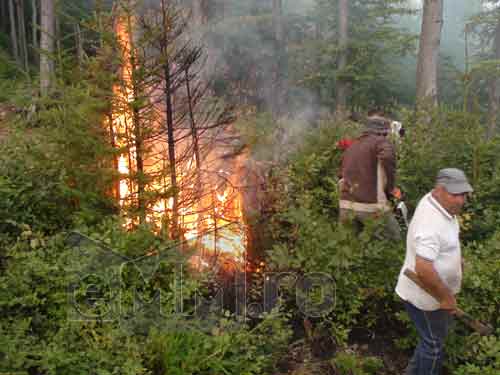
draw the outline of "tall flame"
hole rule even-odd
[[[199,249],[198,258],[216,259],[220,256],[229,256],[238,261],[244,262],[246,243],[246,235],[242,210],[242,196],[238,181],[240,177],[236,163],[222,163],[223,167],[212,173],[203,175],[201,183],[202,189],[195,201],[191,198],[196,188],[192,177],[198,173],[193,157],[186,162],[176,165],[178,182],[180,187],[179,201],[184,202],[179,208],[179,224],[184,239]],[[127,105],[115,104],[113,112],[113,143],[122,152],[118,157],[117,166],[120,177],[117,194],[123,211],[137,200],[137,188],[130,177],[136,172],[136,151],[133,146],[132,115]],[[130,19],[118,18],[115,29],[123,58],[120,73],[122,84],[114,86],[113,91],[117,103],[129,103],[134,100],[131,85],[132,69],[131,58]],[[155,180],[148,185],[148,191],[159,193],[164,197],[148,203],[146,221],[160,228],[172,215],[173,198],[166,198],[170,186],[164,181]],[[160,175],[168,163],[166,158],[168,145],[164,138],[158,138],[151,146],[155,157],[150,155],[145,162],[144,173]],[[215,162],[220,151],[215,148],[207,157],[211,165],[222,164]],[[131,227],[138,222],[136,217],[128,217],[126,223],[127,227]],[[185,145],[180,144],[180,149],[188,148],[189,137],[185,137]]]

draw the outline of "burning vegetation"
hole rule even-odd
[[[207,265],[207,259],[216,259],[222,254],[240,262],[245,262],[246,232],[243,216],[243,190],[245,156],[233,126],[234,119],[229,108],[211,95],[208,83],[202,80],[203,60],[202,50],[187,35],[186,15],[165,1],[161,1],[158,8],[140,14],[121,7],[115,9],[116,50],[118,57],[118,74],[113,90],[112,114],[108,119],[108,128],[113,145],[116,149],[115,166],[119,176],[114,190],[129,229],[141,224],[151,225],[156,232],[196,247],[199,252],[193,261],[199,266]]]

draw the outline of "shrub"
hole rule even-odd
[[[7,242],[6,259],[0,278],[0,359],[2,370],[57,374],[62,373],[143,374],[217,374],[224,372],[239,374],[271,374],[277,360],[285,350],[290,336],[286,315],[274,312],[255,322],[251,327],[230,316],[214,319],[210,316],[194,315],[194,291],[201,291],[200,278],[187,272],[183,273],[182,294],[176,294],[178,265],[186,266],[186,257],[178,253],[169,241],[165,241],[143,227],[133,232],[126,232],[121,222],[116,220],[106,220],[97,227],[85,229],[81,232],[61,233],[48,236],[23,224],[16,240]],[[156,292],[160,292],[160,312],[155,308],[148,308]],[[184,307],[181,315],[176,309],[180,297]]]
[[[291,333],[286,324],[286,317],[277,311],[267,315],[252,329],[231,319],[223,318],[207,332],[185,326],[180,330],[172,332],[151,332],[148,338],[145,357],[148,368],[152,369],[154,374],[161,375],[172,374],[176,375],[207,374],[240,374],[244,375],[259,374],[270,374],[274,373],[276,363],[286,348]]]
[[[65,87],[62,93],[64,99],[56,100],[39,107],[36,112],[20,113],[5,123],[9,130],[7,139],[0,142],[0,193],[2,197],[0,201],[0,213],[2,219],[26,224],[49,233],[69,227],[76,218],[90,224],[95,223],[101,219],[103,215],[111,213],[113,208],[110,198],[113,176],[110,146],[106,144],[99,106],[97,100],[91,101],[82,87]],[[30,108],[27,103],[21,103],[26,108]]]
[[[329,124],[328,128],[314,129],[302,147],[291,160],[288,174],[282,183],[288,192],[279,203],[279,212],[271,220],[275,242],[268,255],[270,268],[275,271],[290,271],[302,275],[309,272],[323,272],[332,276],[335,284],[335,308],[320,319],[330,322],[331,332],[337,343],[345,343],[353,327],[363,327],[373,332],[381,329],[398,338],[399,345],[409,348],[414,346],[415,342],[412,326],[393,291],[405,252],[403,244],[386,243],[373,238],[373,229],[369,224],[359,236],[337,224],[338,198],[336,173],[342,156],[334,145],[344,134],[352,134],[353,129]],[[473,315],[498,327],[500,275],[498,268],[500,264],[497,235],[500,186],[498,179],[500,143],[498,139],[484,140],[484,127],[478,116],[442,109],[426,116],[403,113],[408,135],[397,143],[399,164],[398,183],[406,193],[405,198],[412,211],[423,195],[432,189],[437,170],[447,167],[461,168],[467,173],[475,190],[473,197],[459,218],[463,236],[465,265],[463,290],[459,297],[459,304]],[[464,348],[470,348],[477,336],[460,324],[448,340],[449,366],[453,369],[475,366],[487,369],[490,365],[474,359]],[[283,295],[292,314],[299,315],[298,307],[293,303],[293,290],[284,290]]]
[[[381,360],[375,357],[359,357],[358,355],[349,353],[340,353],[332,360],[332,364],[339,374],[362,375],[379,374],[383,368],[383,364]]]

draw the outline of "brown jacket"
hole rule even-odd
[[[380,183],[379,178],[385,179],[383,186],[384,186],[382,194],[386,193],[382,200],[387,200],[390,196],[391,192],[395,186],[395,179],[396,161],[394,148],[390,141],[385,137],[371,133],[363,133],[344,153],[341,170],[341,176],[343,180],[341,187],[340,200],[363,203],[380,203],[381,199],[380,194],[378,195],[377,187]],[[379,175],[382,170],[382,176]]]

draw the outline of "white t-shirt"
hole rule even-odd
[[[415,272],[416,255],[433,262],[434,268],[445,285],[450,289],[453,294],[457,294],[460,290],[462,275],[460,242],[459,241],[459,224],[457,218],[450,215],[429,193],[422,198],[417,207],[409,227],[407,237],[407,248],[404,264],[399,276],[395,292],[404,300],[408,301],[421,310],[430,311],[439,309],[440,303],[423,290],[402,273],[407,268]]]

